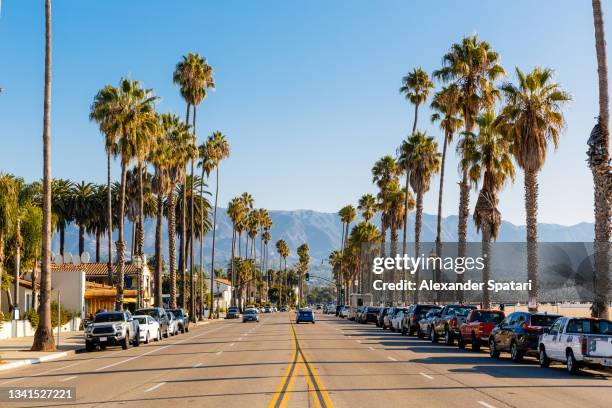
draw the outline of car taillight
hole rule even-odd
[[[415,315],[413,315],[412,319],[415,323],[417,320],[417,316]]]
[[[479,331],[480,333],[484,333],[484,323],[480,323],[479,326]]]
[[[454,318],[450,320],[451,325],[453,326],[457,326],[458,321],[457,318]]]
[[[542,328],[538,327],[536,327],[530,326],[526,321],[522,326],[526,331],[541,332],[542,332]]]
[[[587,338],[584,336],[582,336],[581,341],[581,351],[583,355],[587,354]]]

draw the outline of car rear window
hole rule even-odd
[[[147,320],[146,317],[142,316],[143,317],[135,317],[135,320],[137,320],[139,324],[143,324],[145,325],[147,324]]]
[[[453,307],[449,308],[449,313],[452,312],[459,316],[467,316],[468,313],[473,309],[475,309],[473,307],[469,307],[457,306],[458,307]]]
[[[374,307],[372,308],[368,308],[367,311],[369,313],[377,313],[381,310],[378,308]]]
[[[437,306],[420,306],[416,308],[415,314],[418,316],[423,316],[427,314],[430,310],[438,310],[441,308]]]
[[[612,335],[612,322],[608,320],[582,319],[571,319],[568,324],[567,329],[567,333],[586,334],[593,334]]]
[[[302,309],[299,313],[301,314],[299,315],[306,316],[310,316],[312,315],[312,311],[304,311]]]
[[[530,324],[531,326],[544,327],[549,327],[561,316],[557,315],[532,315]]]
[[[474,312],[474,321],[477,321],[485,323],[498,323],[502,321],[503,315],[501,312],[490,311],[486,311],[486,312],[481,311],[479,312]]]

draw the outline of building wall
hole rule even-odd
[[[82,319],[85,318],[85,302],[84,298],[85,292],[85,271],[77,272],[68,271],[70,272],[53,272],[51,286],[52,286],[51,301],[57,300],[59,292],[61,298],[61,302],[65,309],[79,313]]]
[[[21,314],[25,313],[31,309],[31,302],[32,290],[21,286],[19,288],[19,305]],[[0,310],[5,314],[9,313],[8,297],[5,292],[3,292],[0,306]],[[12,284],[10,289],[12,295],[14,288]]]

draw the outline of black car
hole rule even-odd
[[[376,323],[378,319],[378,315],[380,311],[380,307],[366,306],[360,315],[360,317],[359,322],[363,324],[370,323]]]
[[[343,307],[343,305],[341,304],[339,305],[337,305],[336,308],[335,312],[335,316],[338,317],[340,313],[340,311]]]
[[[384,318],[388,313],[391,308],[389,307],[381,307],[378,314],[376,324],[377,327],[383,327],[384,323]]]
[[[134,312],[134,315],[149,315],[155,319],[159,323],[160,327],[163,337],[168,338],[169,334],[169,329],[170,329],[169,325],[170,321],[164,308],[158,307],[139,309]]]
[[[512,360],[519,362],[526,355],[538,355],[539,339],[545,328],[551,327],[557,318],[561,315],[540,313],[519,312],[515,312],[507,316],[507,317],[493,329],[489,338],[490,356],[493,358],[498,358],[501,352],[510,352]]]
[[[413,304],[408,308],[407,312],[404,317],[404,321],[402,327],[408,333],[401,333],[411,335],[418,333],[419,329],[419,321],[426,316],[427,312],[431,310],[438,310],[442,308],[436,305],[426,304]]]
[[[227,308],[226,319],[231,319],[238,318],[240,315],[239,308],[234,306]]]
[[[190,320],[188,314],[181,308],[177,308],[179,309],[169,309],[170,313],[171,311],[175,317],[178,321],[178,328],[181,332],[182,333],[189,332],[189,324]]]

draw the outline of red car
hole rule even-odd
[[[479,351],[482,344],[486,344],[493,328],[505,318],[504,312],[497,310],[493,310],[473,309],[468,315],[465,323],[462,324],[459,329],[460,335],[459,334],[458,344],[459,348],[465,348],[466,343],[472,344],[472,351]]]

